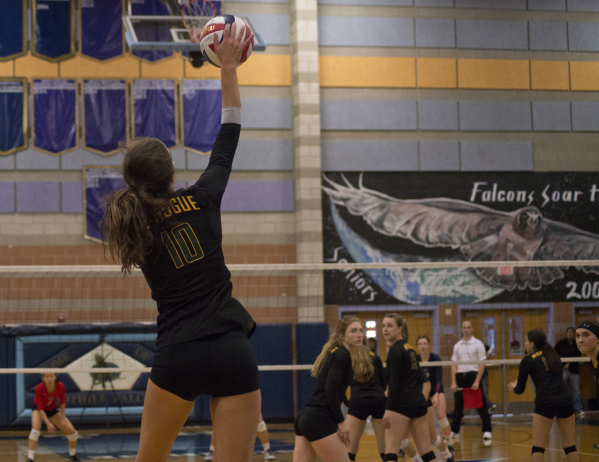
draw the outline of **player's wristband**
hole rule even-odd
[[[231,106],[229,107],[224,107],[222,110],[222,118],[221,124],[232,123],[241,125],[241,107]]]

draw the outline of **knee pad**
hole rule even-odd
[[[575,445],[571,446],[567,448],[564,448],[564,451],[567,456],[569,453],[576,452],[577,450]]]
[[[267,429],[266,425],[264,421],[261,421],[258,425],[258,432],[262,432],[267,430]]]
[[[441,428],[443,428],[449,426],[450,424],[446,416],[445,418],[441,419],[438,421]]]
[[[30,433],[29,438],[31,440],[38,441],[39,437],[41,433],[40,431],[33,429],[32,429]]]
[[[441,443],[441,440],[440,436],[437,435],[437,437],[435,441],[435,442],[432,443],[432,446],[436,448],[437,446],[438,448]]]
[[[407,439],[402,440],[400,447],[401,450],[404,450],[409,446],[410,442],[409,438],[405,438]]]
[[[434,451],[430,451],[422,456],[422,461],[425,462],[429,462],[436,459],[436,455],[435,455]]]
[[[538,446],[533,446],[532,449],[532,454],[537,453],[545,454],[545,448],[537,447]]]
[[[384,461],[387,462],[391,461],[392,462],[397,462],[398,460],[398,456],[397,454],[389,453],[385,453],[384,456]]]
[[[78,437],[78,433],[76,430],[73,434],[67,435],[68,442],[69,441],[77,441]]]

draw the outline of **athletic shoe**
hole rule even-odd
[[[265,451],[264,452],[264,460],[274,460],[275,458],[274,454],[269,450]]]
[[[451,454],[451,455],[448,459],[447,458],[445,462],[455,462],[455,454],[453,450],[450,450]]]
[[[593,445],[594,448],[598,450],[599,450],[599,444],[597,444]]]
[[[576,418],[581,419],[585,417],[585,412],[582,410],[576,412]]]
[[[458,433],[454,433],[453,430],[450,435],[451,439],[454,440],[459,440],[460,436],[459,435],[459,431]]]
[[[210,450],[204,457],[204,459],[207,461],[213,461],[214,459],[214,451]]]
[[[483,435],[483,440],[492,440],[492,433],[490,432],[484,432]]]
[[[77,455],[71,455],[73,456],[69,456],[68,460],[71,462],[81,462],[79,458],[78,459]]]
[[[489,407],[488,411],[489,415],[493,415],[494,411],[496,410],[497,406],[498,405],[494,404],[490,407]]]
[[[34,462],[34,460],[29,458],[28,457],[27,462]]]

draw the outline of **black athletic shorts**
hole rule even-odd
[[[374,419],[382,419],[384,415],[386,403],[386,398],[368,397],[363,397],[365,398],[350,399],[348,410],[348,414],[353,416],[360,420],[366,420],[370,415]]]
[[[432,401],[429,397],[427,400],[427,408],[432,407],[433,405]]]
[[[59,413],[60,409],[56,408],[52,410],[44,410],[45,413],[48,418],[50,418]],[[39,410],[35,404],[32,408],[32,411],[39,411]]]
[[[257,363],[247,337],[242,328],[233,330],[200,338],[190,341],[166,346],[158,349],[155,355],[150,377],[153,383],[162,389],[172,393],[185,400],[193,401],[200,395],[209,395],[215,397],[223,397],[239,395],[259,390],[259,379]]]
[[[428,412],[427,406],[415,407],[410,407],[398,406],[397,408],[389,409],[393,411],[403,415],[411,419],[426,416]]]
[[[561,418],[568,418],[574,414],[574,408],[572,403],[565,404],[559,405],[555,405],[539,404],[535,403],[534,413],[540,415],[549,419],[553,419],[554,417]]]
[[[296,435],[305,437],[310,442],[316,441],[336,433],[338,430],[338,425],[332,418],[329,413],[324,412],[320,413],[308,413],[303,410],[298,413],[294,423],[294,430]]]

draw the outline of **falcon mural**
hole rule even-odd
[[[353,185],[341,174],[342,183],[335,182],[325,176],[322,188],[330,200],[332,218],[339,236],[352,259],[357,262],[495,261],[589,260],[599,259],[599,236],[567,224],[545,218],[537,207],[530,205],[518,208],[510,212],[497,210],[483,205],[450,198],[438,198],[402,200],[365,187],[360,174],[358,185]],[[516,268],[508,275],[499,274],[496,268],[463,269],[459,268],[438,269],[364,270],[385,292],[401,301],[412,304],[473,303],[484,301],[506,291],[527,290],[538,291],[564,277],[565,268],[553,267]],[[599,274],[599,266],[578,268],[586,273]],[[360,217],[368,230],[361,229],[351,217]],[[378,240],[385,245],[377,246]]]

